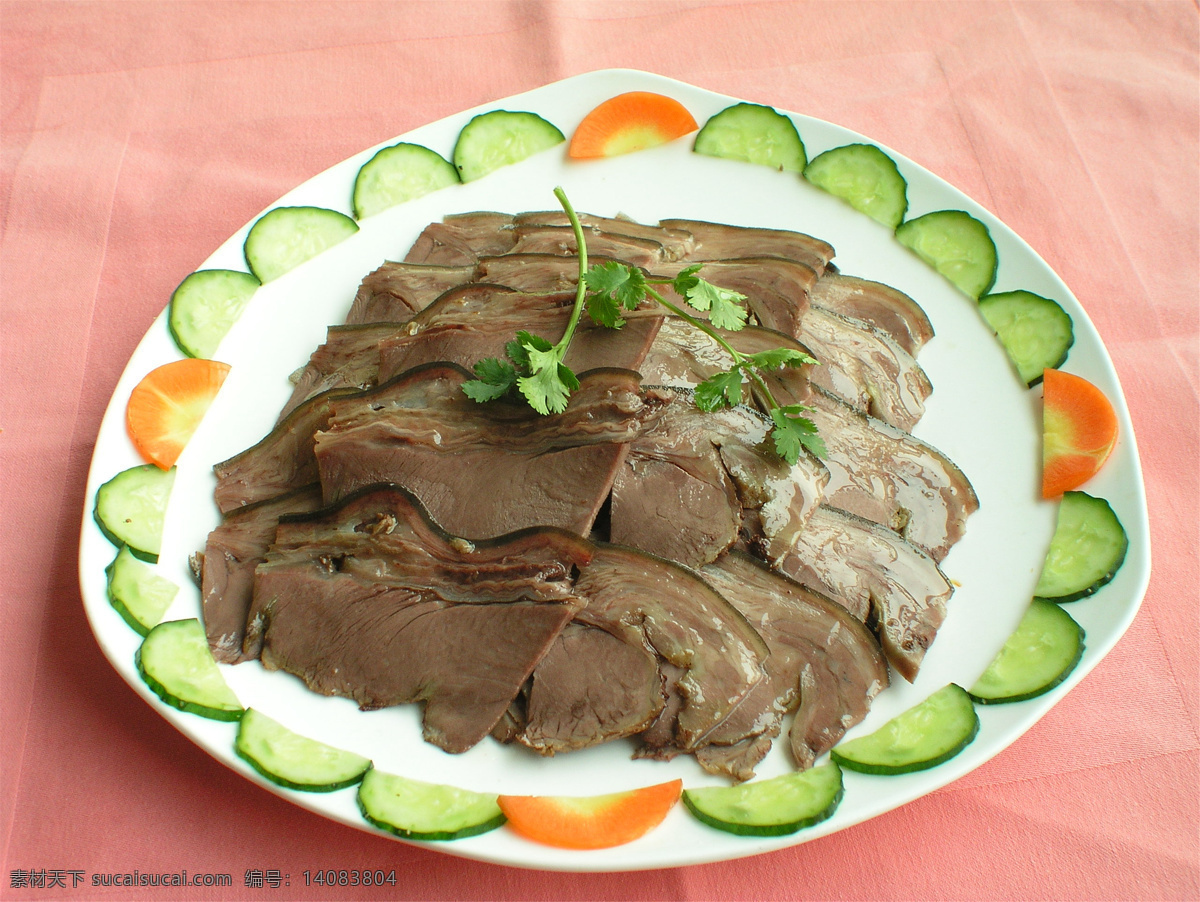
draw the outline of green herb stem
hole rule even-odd
[[[773,409],[780,407],[765,381],[753,366],[745,367],[746,357],[730,345],[710,324],[691,315],[675,304],[667,300],[653,288],[646,286],[646,293],[673,314],[707,335],[732,357],[735,365],[748,375],[762,393],[768,407]]]
[[[579,274],[576,297],[566,330],[558,346],[565,350],[572,338],[582,314],[586,293],[586,274],[588,267],[587,247],[580,220],[562,187],[558,185],[553,192],[558,199],[573,229],[577,245],[578,269]],[[565,352],[560,358],[565,357]]]

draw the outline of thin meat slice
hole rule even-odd
[[[797,261],[770,257],[758,256],[738,259],[722,259],[705,262],[697,275],[714,285],[745,295],[747,308],[758,325],[794,336],[799,335],[802,321],[809,306],[809,291],[818,281],[817,274],[811,266]],[[664,296],[680,304],[686,303],[682,297],[678,297],[668,285],[660,288]],[[656,274],[674,276],[681,266],[657,268]]]
[[[932,392],[932,384],[915,359],[887,336],[864,323],[818,307],[811,307],[803,318],[795,337],[809,349],[822,365],[812,369],[811,376],[813,383],[840,397],[852,406],[907,432],[911,431],[924,413],[924,402]]]
[[[473,265],[480,256],[510,253],[515,241],[512,225],[513,219],[511,214],[492,212],[475,212],[445,216],[442,222],[429,224],[417,238],[403,262],[445,266]]]
[[[812,304],[868,323],[889,336],[908,353],[915,356],[920,349],[934,334],[933,326],[924,311],[911,297],[887,285],[827,270],[809,291],[809,298]]]
[[[575,616],[579,622],[608,632],[629,644],[640,645],[672,665],[663,672],[670,678],[664,690],[679,700],[672,723],[657,725],[675,749],[688,750],[700,743],[764,677],[763,664],[769,652],[761,637],[735,608],[692,571],[642,552],[614,545],[598,545],[590,563],[581,570],[574,591],[586,599],[586,607]]]
[[[664,263],[671,255],[660,242],[652,239],[594,229],[589,229],[584,235],[589,255],[593,253],[622,260],[631,265],[644,268],[654,268]],[[529,224],[514,226],[515,241],[510,252],[521,254],[543,254],[577,256],[578,245],[573,227]],[[487,255],[480,252],[479,257]]]
[[[772,423],[756,411],[744,406],[707,413],[697,409],[689,391],[665,388],[656,391],[670,402],[661,416],[634,441],[613,486],[610,532],[612,540],[696,568],[712,561],[738,541],[746,510],[753,511],[757,522],[771,542],[788,545],[820,502],[828,475],[818,460],[805,456],[793,467],[779,457],[768,436]]]
[[[593,235],[604,233],[627,236],[654,242],[662,247],[662,262],[670,262],[685,259],[694,251],[696,243],[692,234],[685,229],[665,228],[661,226],[641,224],[627,218],[617,217],[607,218],[584,213],[578,216],[591,252]],[[570,226],[570,221],[564,210],[556,211],[528,212],[515,215],[514,222],[518,225],[539,225]]]
[[[341,505],[308,516],[283,520],[267,559],[256,569],[254,623],[264,666],[298,675],[314,692],[351,698],[367,709],[424,701],[424,738],[451,753],[466,751],[491,731],[558,634],[584,603],[572,590],[570,575],[591,558],[592,548],[586,541],[559,530],[537,529],[485,543],[465,542],[438,529],[411,494],[396,486],[376,486],[350,497]]]
[[[307,400],[293,410],[266,436],[253,446],[214,466],[217,482],[214,495],[219,510],[223,515],[236,508],[275,497],[320,481],[312,437],[329,422],[333,401],[358,394],[356,389],[332,389]]]
[[[847,729],[865,718],[874,697],[888,684],[888,667],[875,636],[837,603],[794,582],[753,557],[734,552],[703,568],[700,574],[750,621],[768,645],[767,676],[708,737],[695,756],[706,770],[744,780],[753,776],[753,768],[769,750],[773,738],[780,733],[783,715],[799,708],[789,734],[791,753],[798,768],[805,769],[839,740]]]
[[[346,320],[347,325],[384,322],[406,322],[444,292],[474,279],[474,266],[469,264],[454,266],[430,264],[386,262],[363,279]]]
[[[939,562],[965,533],[967,518],[979,507],[978,498],[964,473],[941,452],[903,431],[853,409],[840,400],[818,388],[811,393],[809,417],[815,422],[828,450],[824,461],[831,475],[825,493],[826,504],[891,528]]]
[[[379,343],[402,329],[399,324],[386,322],[349,326],[336,326],[328,328],[326,342],[316,349],[297,378],[292,395],[279,416],[279,423],[305,401],[325,391],[349,388],[363,390],[375,386],[379,379]]]
[[[811,515],[804,530],[796,535],[790,547],[777,550],[767,558],[773,566],[807,587],[838,600],[859,620],[872,623],[888,660],[906,680],[912,681],[943,620],[953,588],[933,559],[886,527],[824,505]]]
[[[834,255],[834,248],[823,240],[798,232],[785,230],[747,227],[685,219],[666,219],[659,222],[662,228],[683,230],[691,234],[697,244],[687,259],[692,262],[763,256],[778,257],[796,261],[807,265],[819,275],[823,273]]]
[[[457,535],[483,539],[530,526],[558,526],[586,536],[631,442],[656,418],[664,401],[639,388],[636,372],[608,369],[584,372],[565,412],[542,417],[523,402],[500,400],[480,405],[466,396],[461,388],[472,374],[449,364],[431,364],[410,370],[372,391],[337,403],[327,429],[316,436],[316,454],[326,499],[331,502],[365,485],[385,481],[410,488],[442,527]]]
[[[461,286],[447,293],[415,317],[407,327],[382,340],[378,345],[379,381],[385,381],[411,367],[440,360],[469,368],[485,358],[505,359],[507,347],[518,331],[528,331],[556,344],[566,331],[575,299],[575,292],[539,294],[521,292],[499,285],[480,283]],[[630,313],[624,329],[609,329],[582,319],[563,362],[576,373],[603,366],[637,370],[647,352],[662,319],[657,311],[651,309]]]
[[[234,664],[244,661],[243,644],[247,619],[252,603],[255,567],[261,563],[274,539],[280,516],[316,511],[322,505],[319,485],[314,484],[287,494],[233,510],[207,538],[201,571],[202,613],[209,645],[216,661]]]
[[[657,656],[640,642],[632,643],[599,628],[575,621],[565,627],[534,670],[521,704],[520,723],[512,738],[542,755],[550,755],[589,747],[643,732],[663,710],[664,700]]]

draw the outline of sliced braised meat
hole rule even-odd
[[[812,382],[843,399],[853,406],[907,432],[911,431],[924,412],[924,401],[932,392],[931,383],[915,359],[884,334],[864,323],[817,307],[811,307],[802,320],[797,337],[822,364],[811,370]]]
[[[362,486],[380,482],[395,482],[411,489],[441,526],[457,535],[483,539],[530,526],[555,525],[586,536],[631,441],[654,420],[665,401],[639,389],[637,374],[627,370],[594,370],[580,375],[580,385],[563,414],[542,417],[525,404],[502,400],[480,405],[463,394],[462,385],[472,374],[451,365],[433,364],[413,369],[372,391],[337,403],[328,428],[316,437],[316,450],[325,497],[331,502]]]
[[[218,508],[223,514],[242,506],[271,498],[320,481],[313,449],[313,437],[317,430],[325,427],[331,415],[331,404],[336,399],[358,394],[354,389],[334,389],[313,397],[298,406],[257,444],[233,457],[214,466],[217,479],[214,495]]]
[[[856,411],[837,398],[818,388],[812,392],[810,417],[816,424],[828,451],[824,461],[831,474],[824,496],[827,504],[894,529],[937,561],[941,561],[965,531],[967,518],[978,508],[978,499],[969,481],[959,468],[935,448],[890,425]]]
[[[586,607],[575,616],[579,622],[604,630],[630,644],[643,646],[675,667],[667,692],[681,699],[674,722],[667,729],[674,747],[687,751],[702,741],[764,677],[763,663],[769,653],[764,641],[742,615],[692,571],[632,549],[599,544],[590,563],[581,570],[574,591],[586,599]]]
[[[432,223],[425,228],[415,241],[404,262],[448,266],[474,265],[479,256],[502,254],[511,252],[515,239],[512,226],[512,214],[491,212],[476,212],[446,216],[441,223]]]
[[[529,331],[554,343],[560,340],[568,325],[576,293],[537,294],[518,292],[503,286],[481,283],[462,286],[446,293],[414,318],[408,327],[379,343],[379,380],[385,381],[413,366],[441,360],[467,367],[490,357],[504,359],[507,345],[519,330]],[[663,318],[657,311],[650,309],[629,314],[624,328],[618,330],[605,328],[585,319],[580,322],[564,362],[576,372],[605,366],[636,370],[644,358]]]
[[[690,388],[719,372],[728,370],[734,361],[729,354],[708,336],[679,318],[668,316],[664,320],[640,368],[645,384]],[[812,356],[811,351],[790,336],[765,328],[747,326],[736,332],[718,330],[726,341],[739,352],[748,355],[778,348],[786,348]],[[762,373],[772,395],[780,405],[807,404],[811,393],[809,384],[810,364],[797,367],[788,367]],[[758,402],[755,386],[747,378],[743,382],[744,397],[748,403],[752,395]]]
[[[594,229],[589,229],[585,237],[589,256],[593,253],[622,260],[634,266],[652,269],[662,264],[669,255],[660,242],[652,239]],[[510,252],[522,254],[551,254],[576,256],[579,251],[573,228],[569,226],[535,225],[519,225],[514,227],[515,242]]]
[[[371,323],[363,325],[330,327],[327,331],[327,340],[315,350],[297,379],[293,393],[280,414],[280,422],[306,400],[325,391],[337,388],[353,388],[361,390],[377,385],[379,376],[379,342],[394,335],[402,327],[394,323]]]
[[[530,530],[489,543],[470,543],[443,533],[420,510],[410,494],[394,486],[375,487],[330,510],[281,523],[274,546],[256,572],[254,630],[261,638],[262,662],[267,669],[282,669],[299,677],[315,692],[352,698],[365,709],[424,701],[424,737],[450,753],[466,751],[492,730],[547,649],[584,602],[571,592],[569,576],[575,567],[587,565],[592,547],[580,538],[554,529]]]
[[[834,272],[826,272],[809,291],[809,298],[812,304],[868,323],[888,335],[905,351],[914,356],[934,334],[933,327],[924,311],[911,297],[887,285]]]
[[[218,662],[234,664],[244,660],[243,642],[248,613],[251,609],[255,568],[264,558],[274,537],[280,516],[314,511],[321,506],[321,490],[316,484],[282,496],[233,510],[209,535],[206,543],[201,574],[201,592],[203,616],[210,649]]]
[[[451,266],[429,264],[386,262],[363,279],[346,320],[346,325],[386,322],[406,322],[447,290],[473,280],[475,268],[471,265]]]
[[[659,224],[662,228],[683,230],[692,234],[696,244],[689,257],[690,262],[696,262],[736,258],[769,256],[795,260],[812,268],[818,275],[822,273],[834,255],[834,248],[826,242],[808,235],[793,231],[746,227],[684,219],[661,220]]]
[[[640,642],[632,643],[607,631],[575,621],[568,624],[550,647],[533,672],[523,704],[522,723],[513,738],[544,756],[579,749],[640,733],[650,725],[665,706],[657,656]]]
[[[748,619],[766,642],[771,653],[766,663],[767,679],[753,690],[722,724],[712,731],[695,755],[706,770],[743,780],[753,776],[753,768],[769,750],[771,741],[780,731],[782,715],[799,707],[789,738],[795,765],[804,770],[839,740],[847,729],[864,718],[874,697],[888,684],[888,667],[876,638],[840,605],[796,583],[746,554],[730,553],[702,570],[700,574]]]
[[[585,236],[588,243],[590,258],[593,245],[593,236],[603,233],[628,236],[653,242],[662,246],[662,261],[667,263],[687,258],[695,248],[695,241],[691,233],[684,229],[665,228],[660,226],[644,225],[622,217],[609,218],[586,214],[579,214],[580,225],[588,232]],[[542,225],[569,226],[570,222],[565,212],[559,211],[528,212],[519,214],[513,219],[517,225]]]
[[[749,257],[744,259],[718,260],[704,263],[699,275],[716,286],[741,293],[746,296],[747,308],[760,326],[794,336],[799,334],[802,320],[809,306],[809,289],[818,282],[817,275],[811,266],[791,260],[767,257]],[[684,303],[667,285],[659,289],[669,299]],[[657,271],[672,275],[682,266],[676,266],[669,270],[661,266]]]
[[[708,413],[696,409],[690,391],[665,388],[655,390],[671,403],[653,425],[635,439],[613,486],[610,533],[613,540],[694,568],[714,560],[738,540],[745,508],[756,512],[772,541],[788,545],[820,502],[827,475],[821,463],[805,456],[794,467],[779,458],[769,440],[770,420],[745,406]]]
[[[944,619],[953,588],[934,560],[886,527],[824,505],[811,515],[804,530],[795,535],[792,547],[769,556],[770,563],[799,582],[842,603],[857,619],[873,623],[887,659],[907,681],[914,679],[925,654]]]

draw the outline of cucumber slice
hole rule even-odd
[[[358,790],[358,804],[365,819],[373,825],[403,838],[436,841],[459,839],[488,832],[502,825],[506,819],[498,804],[496,795],[479,793],[444,785],[422,782],[372,769],[366,773]]]
[[[1081,659],[1084,649],[1084,630],[1057,604],[1035,598],[1016,629],[982,675],[969,691],[972,698],[983,705],[1021,701],[1039,696],[1059,685],[1070,674]]]
[[[1124,561],[1129,542],[1124,529],[1108,502],[1079,491],[1065,492],[1060,503],[1056,528],[1035,591],[1036,596],[1045,600],[1062,603],[1090,596],[1112,580]]]
[[[515,163],[565,141],[563,133],[551,123],[531,112],[496,110],[476,116],[460,131],[453,153],[453,162],[463,182],[473,181],[503,166]]]
[[[735,834],[750,836],[777,836],[790,834],[825,820],[835,812],[844,794],[842,771],[835,762],[767,780],[726,787],[709,787],[684,791],[682,800],[694,816],[706,825]]]
[[[930,213],[904,223],[896,229],[896,238],[970,297],[977,298],[987,292],[994,283],[997,266],[997,254],[995,245],[986,226],[963,211],[944,210]]]
[[[360,170],[356,177],[353,193],[354,216],[360,220],[395,205],[411,200],[460,181],[456,168],[435,152],[423,146],[409,143],[401,143],[379,150]]]
[[[132,628],[144,637],[154,626],[158,624],[178,593],[179,586],[158,574],[147,565],[134,557],[128,546],[122,546],[113,561],[106,568],[108,598],[113,607]]]
[[[1074,339],[1072,319],[1056,301],[1022,290],[985,295],[979,301],[980,312],[995,332],[1022,379],[1031,387],[1041,382],[1045,368],[1059,368],[1066,360]]]
[[[354,220],[344,214],[330,209],[307,206],[273,208],[262,216],[251,228],[244,242],[244,255],[251,272],[263,283],[275,279],[325,250],[339,243],[359,230]]]
[[[770,107],[747,103],[739,103],[722,110],[709,119],[697,135],[693,148],[695,153],[759,164],[784,171],[803,172],[807,162],[805,147],[792,120]]]
[[[117,546],[126,545],[135,557],[151,563],[157,563],[166,508],[175,477],[175,469],[163,470],[153,464],[145,464],[122,471],[98,489],[93,514],[94,518],[104,535]]]
[[[934,693],[922,702],[889,721],[873,733],[841,744],[831,751],[831,758],[844,767],[864,773],[889,775],[910,773],[931,768],[954,757],[974,739],[979,729],[979,720],[969,694],[956,684],[951,683]]]
[[[172,339],[186,356],[207,359],[213,357],[222,339],[239,316],[260,284],[259,280],[249,273],[229,270],[202,270],[190,274],[181,282],[172,295],[169,307],[168,325]]]
[[[216,720],[235,721],[242,717],[243,710],[237,698],[225,681],[210,651],[204,629],[196,618],[161,623],[150,630],[138,651],[135,660],[138,671],[148,686],[165,703],[180,710]]]
[[[852,144],[829,150],[819,155],[804,169],[804,177],[815,186],[846,201],[855,209],[893,230],[903,221],[907,208],[906,183],[893,160],[875,145]]]
[[[235,745],[236,753],[267,779],[286,788],[314,792],[329,792],[357,784],[371,766],[371,761],[363,756],[333,747],[298,734],[253,708],[248,708],[242,716]]]

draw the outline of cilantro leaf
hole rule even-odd
[[[541,414],[560,413],[565,410],[571,392],[579,387],[578,380],[569,368],[556,360],[552,363],[535,370],[533,375],[518,379],[518,389],[534,410]]]
[[[518,343],[528,350],[533,350],[545,352],[551,351],[555,345],[546,338],[531,333],[527,331],[522,330],[517,332],[516,337]]]
[[[817,427],[812,420],[798,414],[807,409],[800,404],[773,408],[770,413],[775,425],[771,433],[777,452],[790,464],[796,464],[804,450],[820,458],[826,456],[826,449],[823,441],[817,433]]]
[[[478,378],[464,383],[462,387],[465,394],[480,404],[502,397],[517,384],[517,372],[513,364],[493,358],[488,358],[475,364],[474,371]]]
[[[747,311],[741,302],[745,300],[745,296],[736,291],[720,288],[702,279],[696,279],[695,284],[685,290],[684,296],[688,303],[696,309],[708,313],[711,324],[716,328],[737,331],[743,328],[747,319]]]
[[[806,364],[815,364],[817,361],[806,353],[790,348],[776,348],[745,356],[747,364],[761,370],[777,369],[785,366],[796,367]]]
[[[695,264],[685,268],[679,272],[671,282],[673,290],[679,295],[686,298],[689,291],[695,287],[700,280],[695,274],[702,268],[702,264]]]
[[[607,328],[618,329],[625,325],[625,320],[620,314],[620,305],[608,294],[589,294],[585,301],[585,309],[592,320],[598,324]]]
[[[646,281],[642,271],[632,266],[616,261],[609,261],[605,263],[593,265],[585,275],[585,283],[588,290],[594,294],[603,296],[615,302],[623,309],[634,310],[646,298]]]
[[[723,408],[740,404],[742,399],[742,371],[736,366],[730,370],[717,373],[695,386],[694,398],[697,407],[707,413]]]

